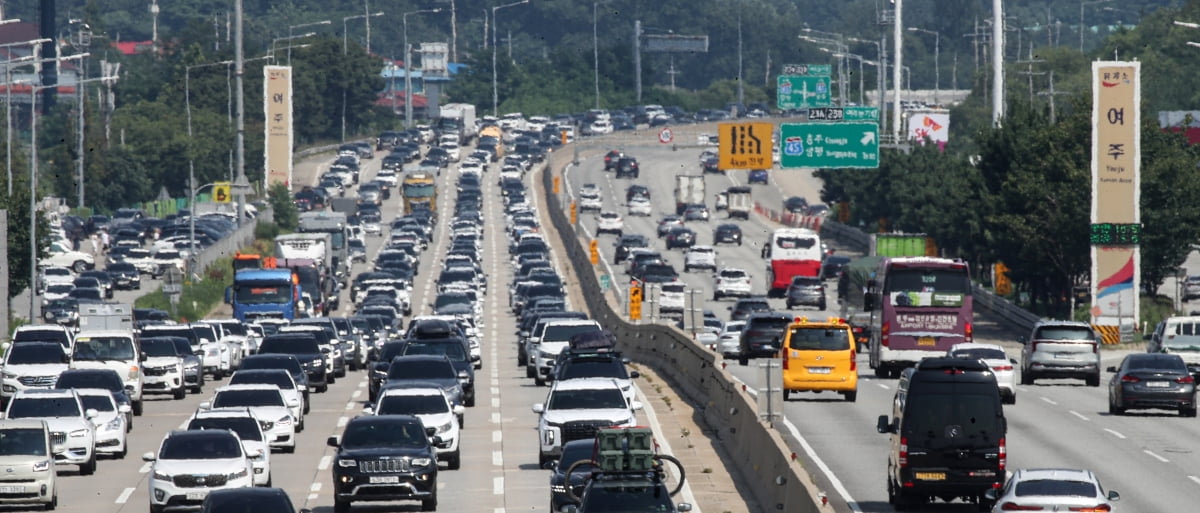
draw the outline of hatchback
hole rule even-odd
[[[1108,372],[1114,373],[1110,380],[1108,394],[1109,412],[1114,415],[1122,415],[1129,409],[1177,409],[1182,417],[1195,417],[1197,413],[1195,379],[1189,372],[1183,360],[1179,355],[1156,353],[1135,353],[1126,356],[1119,367],[1108,367]]]

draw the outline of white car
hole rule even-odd
[[[486,166],[480,161],[472,159],[461,162],[459,169],[460,174],[471,174],[480,175],[486,170]]]
[[[581,186],[579,191],[580,195],[593,194],[600,194],[601,191],[598,185],[594,183],[586,183]]]
[[[388,388],[381,391],[375,403],[364,410],[365,414],[380,415],[413,415],[420,419],[426,427],[435,429],[434,436],[440,437],[441,443],[434,446],[439,460],[446,461],[450,469],[455,470],[460,468],[461,462],[460,444],[462,421],[465,410],[463,405],[452,405],[444,390],[431,382],[428,386],[416,385],[410,387]]]
[[[721,331],[718,335],[717,344],[717,351],[727,358],[734,358],[740,351],[740,338],[741,332],[745,326],[745,321],[738,320],[736,321],[729,321],[725,323]]]
[[[92,254],[72,250],[57,243],[52,243],[50,249],[50,255],[38,262],[39,267],[47,267],[56,266],[69,268],[75,272],[79,273],[95,268],[95,260]]]
[[[45,342],[21,342],[10,345],[3,356],[3,371],[0,380],[0,401],[7,402],[21,390],[32,389],[48,389],[53,387],[59,374],[69,368],[64,356],[64,348],[59,342],[47,341]]]
[[[610,120],[596,119],[598,120],[592,122],[587,128],[589,135],[604,135],[613,133],[613,126]]]
[[[57,465],[79,465],[80,475],[93,475],[97,466],[97,459],[95,449],[95,429],[91,420],[99,415],[96,410],[85,409],[76,389],[32,389],[19,391],[8,403],[4,419],[32,419],[44,421],[52,433],[65,433],[65,440],[54,444],[54,459]]]
[[[539,466],[543,466],[548,462],[561,456],[563,445],[572,440],[593,437],[597,423],[613,427],[631,427],[637,424],[635,412],[643,408],[639,401],[628,402],[618,383],[610,378],[584,378],[553,382],[545,402],[534,404],[531,411],[540,415],[538,426]]]
[[[597,234],[610,233],[620,236],[623,230],[623,219],[618,213],[610,211],[601,211],[596,217],[597,228],[596,229]]]
[[[658,285],[659,290],[657,295],[658,307],[659,312],[665,314],[682,314],[686,308],[686,285],[682,282],[673,282],[669,283],[663,283]]]
[[[440,145],[445,151],[446,149],[447,154],[452,162],[458,162],[461,158],[461,151],[459,146],[457,142],[447,142]]]
[[[123,261],[132,264],[138,269],[139,273],[154,276],[158,276],[161,272],[158,262],[155,261],[153,255],[149,250],[138,248],[132,248],[124,256]],[[155,248],[156,251],[162,251],[174,249],[173,245],[158,246],[156,243]]]
[[[398,174],[393,170],[387,170],[385,169],[378,172],[375,177],[376,181],[389,185],[394,190],[398,183]]]
[[[600,194],[597,192],[589,192],[585,193],[581,193],[578,203],[578,211],[600,211],[603,207],[603,201]]]
[[[204,429],[205,430],[171,431],[165,436],[158,451],[145,453],[142,460],[152,463],[147,473],[149,505],[151,513],[164,513],[169,505],[182,503],[200,504],[211,491],[221,489],[248,488],[254,485],[252,455],[247,454],[237,434],[231,431],[220,429]]]
[[[76,389],[85,410],[95,410],[97,415],[91,418],[95,431],[95,451],[99,454],[110,455],[118,459],[123,459],[127,453],[127,434],[129,430],[127,416],[131,410],[130,405],[119,405],[110,390],[104,389],[83,388]]]
[[[642,197],[635,197],[627,203],[629,216],[639,216],[648,217],[652,215],[652,205],[649,199]]]
[[[253,481],[255,486],[271,486],[271,456],[269,444],[263,431],[261,421],[245,408],[227,408],[195,412],[186,425],[188,430],[226,429],[234,432],[241,441],[244,451],[250,458],[253,471]]]
[[[67,267],[59,266],[43,267],[39,273],[39,280],[38,287],[40,293],[51,285],[60,284],[72,285],[76,275]]]
[[[713,300],[717,301],[727,297],[747,297],[752,294],[751,275],[743,269],[728,267],[719,270],[714,278],[715,280],[713,296]]]
[[[694,269],[703,269],[715,271],[717,269],[716,256],[716,251],[713,246],[700,245],[693,246],[686,251],[684,259],[684,271],[688,272]]]
[[[145,357],[141,363],[143,375],[143,393],[150,393],[171,394],[175,400],[183,399],[186,395],[187,391],[184,374],[184,362],[171,339],[147,337],[141,340],[140,349]]]
[[[185,260],[182,254],[176,250],[161,250],[153,254],[153,260],[159,265],[160,269],[167,269],[171,266],[173,266],[181,272],[183,272],[185,268]]]
[[[46,287],[42,292],[42,304],[45,305],[52,301],[68,297],[71,291],[75,289],[75,286],[71,284],[55,283]]]
[[[199,409],[206,410],[219,408],[242,407],[249,408],[263,426],[269,445],[273,448],[279,448],[286,453],[294,453],[296,446],[296,431],[298,422],[293,418],[291,409],[300,406],[296,400],[286,401],[278,386],[262,384],[244,384],[240,385],[228,385],[218,388],[210,402],[202,403]]]
[[[996,344],[980,343],[959,343],[951,346],[946,353],[950,357],[975,359],[982,360],[994,374],[1004,402],[1013,405],[1016,401],[1016,373],[1014,369],[1016,361],[1009,358],[1002,347]]]

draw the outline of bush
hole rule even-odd
[[[281,230],[290,231],[294,231],[298,225],[298,212],[287,187],[281,183],[275,183],[269,189],[269,202],[273,210],[275,223]]]
[[[223,302],[225,289],[232,284],[232,259],[227,257],[216,260],[206,271],[202,279],[194,282],[185,282],[179,304],[173,309],[166,294],[160,288],[135,300],[135,308],[155,308],[170,312],[172,319],[180,322],[193,321],[205,318],[215,307]]]
[[[256,224],[255,231],[255,240],[273,240],[280,234],[281,230],[279,226],[274,223],[260,222]]]

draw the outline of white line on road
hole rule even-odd
[[[1164,463],[1168,463],[1169,461],[1168,459],[1161,456],[1149,450],[1144,450],[1143,452],[1148,455]]]
[[[881,388],[886,390],[891,388],[887,385],[882,383],[877,383],[877,387],[878,386]]]
[[[504,477],[495,477],[493,480],[493,491],[494,495],[504,495]]]
[[[140,466],[139,473],[143,474],[148,473],[151,467],[151,463],[150,462],[146,462],[141,468]]]
[[[338,428],[342,428],[346,426],[349,420],[349,418],[344,416],[338,418],[337,422],[337,426]]]
[[[501,422],[501,416],[499,412],[493,412],[490,419],[491,423],[496,424],[500,424]]]
[[[1104,432],[1105,431],[1116,437],[1120,439],[1126,439],[1126,436],[1119,432],[1108,428],[1104,428]]]
[[[360,389],[356,389],[352,394],[352,398],[358,399],[361,396],[363,391]]]
[[[322,483],[320,482],[314,482],[310,487],[310,491],[315,493],[320,491],[322,487]]]
[[[497,396],[491,398],[491,407],[494,408],[499,408],[500,406],[500,398]]]
[[[315,493],[312,493],[307,496],[307,501],[311,501],[315,500],[319,498],[319,495]]]
[[[492,433],[492,437],[493,443],[500,443],[502,440],[502,431],[498,430],[494,430]]]
[[[135,488],[125,488],[115,501],[116,504],[125,504],[135,490]]]
[[[668,438],[663,431],[653,407],[649,407],[650,402],[648,397],[644,393],[639,386],[635,383],[635,393],[647,407],[642,410],[645,415],[651,427],[653,432],[662,435],[659,441],[665,454],[673,454]],[[699,506],[696,501],[689,483],[685,480],[682,490],[682,494],[685,502],[691,503],[694,511],[698,513],[700,512]],[[674,466],[667,466],[669,473],[676,479],[680,478],[675,473]]]
[[[355,407],[356,403],[352,401],[347,403],[345,409],[348,410],[349,410]]]
[[[504,513],[506,512],[505,508],[501,507],[494,509],[494,513]]]
[[[1053,405],[1057,405],[1058,403],[1054,401],[1047,397],[1041,397],[1042,400],[1047,403]]]
[[[1188,475],[1190,476],[1187,476],[1189,479],[1198,484],[1200,484],[1200,477],[1194,476]]]
[[[365,381],[362,381],[358,384],[358,388],[363,389],[361,388],[366,388],[368,385],[368,381],[364,380]]]
[[[503,456],[502,451],[497,450],[492,452],[492,462],[494,466],[501,467],[503,466]]]
[[[329,469],[332,461],[332,455],[326,455],[321,458],[319,462],[318,469],[322,471]]]
[[[1069,413],[1084,421],[1089,421],[1090,419],[1082,414],[1077,412],[1073,410],[1072,409]]]
[[[824,461],[816,454],[816,452],[806,439],[801,435],[797,427],[785,416],[783,423],[790,433],[798,442],[808,456],[817,466],[822,472],[829,479],[835,490],[845,501],[852,511],[859,513],[863,511],[851,496],[846,488]]]

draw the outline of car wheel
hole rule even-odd
[[[884,379],[887,378],[888,373],[886,369],[881,366],[874,368],[874,374],[876,378]]]
[[[143,413],[143,401],[139,400],[140,401],[133,401],[131,406],[132,412],[135,416],[141,416]]]
[[[422,511],[436,511],[437,507],[437,500],[436,496],[430,499],[422,500],[421,506]]]
[[[857,395],[857,391],[850,391],[843,394],[844,399],[848,402],[856,402]]]
[[[1022,370],[1021,375],[1021,385],[1033,385],[1035,378],[1032,372],[1024,370]]]
[[[819,305],[818,306],[821,311],[825,311],[827,308],[827,304],[825,301],[821,301]]]
[[[535,375],[534,381],[535,379],[535,385],[540,387],[546,385],[546,381],[539,375]]]
[[[523,348],[519,348],[517,355],[517,361],[518,367],[525,367],[527,364],[527,356]]]
[[[182,386],[174,391],[173,392],[173,399],[178,400],[184,399],[187,393],[187,389]]]
[[[740,366],[747,366],[748,364],[749,358],[744,354],[739,354],[738,358],[738,362]]]
[[[286,446],[282,447],[282,452],[286,454],[292,454],[294,453],[296,448],[295,445],[291,445],[293,446]]]
[[[1098,387],[1100,384],[1100,374],[1095,374],[1097,375],[1090,376],[1085,379],[1087,386],[1094,387]]]
[[[1194,406],[1189,408],[1182,408],[1180,411],[1180,415],[1184,417],[1197,417],[1197,410]]]
[[[71,267],[73,271],[75,271],[77,274],[87,271],[87,265],[85,261],[80,260],[74,262]]]
[[[323,384],[318,387],[317,390],[318,393],[324,393],[328,391],[328,386],[327,384]]]
[[[1016,403],[1016,397],[1015,392],[1007,394],[1003,397],[1003,403],[1011,405]]]
[[[782,389],[782,397],[785,402],[790,400],[791,391],[786,389]]]
[[[457,450],[451,454],[447,458],[448,468],[451,470],[456,470],[460,469],[461,465],[461,450]]]
[[[44,505],[45,510],[52,511],[56,509],[58,501],[57,495],[56,493],[52,496],[51,500]]]
[[[335,498],[334,505],[334,511],[337,513],[345,513],[350,511],[351,505],[351,501]]]
[[[536,375],[536,369],[527,365],[526,368],[526,377],[529,378],[534,378]]]
[[[89,460],[89,461],[83,464],[79,465],[79,469],[80,475],[92,475],[95,473],[97,465],[97,458],[94,450]]]

